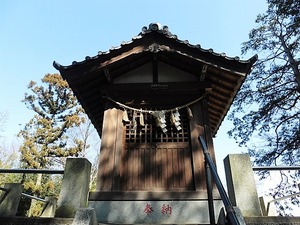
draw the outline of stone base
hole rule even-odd
[[[137,224],[209,224],[209,217],[208,204],[207,200],[203,200],[193,201],[195,200],[171,201],[166,200],[162,201],[89,201],[89,207],[93,208],[95,209],[98,222],[103,223]],[[214,207],[216,222],[223,204],[220,200],[214,200]]]
[[[271,216],[269,217],[246,217],[244,218],[247,225],[300,225],[300,217],[279,217]]]

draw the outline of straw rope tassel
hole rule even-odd
[[[187,106],[186,108],[187,110],[188,116],[189,118],[193,118],[193,114],[191,109]]]
[[[171,112],[170,116],[170,120],[172,124],[173,125],[174,125],[177,130],[178,131],[179,131],[183,128],[179,125],[181,125],[180,120],[180,112],[179,114],[178,110],[177,108],[175,112]]]
[[[140,111],[139,123],[141,126],[145,126],[143,113],[141,112]]]
[[[170,117],[170,121],[173,126],[176,122],[175,117],[173,113],[174,112],[171,112]]]
[[[126,109],[124,109],[123,114],[122,120],[125,122],[130,122],[129,117],[128,119],[128,114]]]
[[[136,118],[137,114],[135,110],[133,113],[132,124],[132,129],[135,130],[137,129],[137,123]]]

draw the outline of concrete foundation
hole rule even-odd
[[[96,217],[95,210],[92,208],[81,208],[83,209],[78,209],[76,212],[75,217],[73,221],[72,225],[98,225],[97,219]]]
[[[90,201],[88,206],[95,209],[97,218],[99,223],[109,223],[132,224],[205,224],[209,224],[209,216],[207,200],[199,201],[189,201],[186,200],[182,201]],[[220,200],[215,200],[214,203],[216,222],[223,204]]]

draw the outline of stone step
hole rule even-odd
[[[0,224],[3,225],[46,225],[72,225],[73,219],[74,218],[46,218],[20,217],[0,217]]]
[[[246,217],[244,218],[247,225],[300,225],[300,217],[279,217],[271,216],[269,217]]]
[[[38,218],[18,217],[0,217],[0,224],[3,225],[25,225],[23,224],[30,225],[72,225],[73,219],[71,218]],[[300,217],[244,217],[245,221],[247,225],[300,225]],[[99,225],[122,225],[120,224],[99,223]],[[124,225],[146,225],[144,224],[121,224]],[[199,225],[210,225],[208,224],[196,224]],[[168,224],[171,225],[176,225],[174,224]]]
[[[73,219],[71,218],[38,218],[18,217],[0,217],[0,225],[46,225],[72,225]],[[117,224],[103,223],[99,223],[99,225],[147,225],[145,224]],[[198,225],[210,225],[208,224],[195,224]],[[176,225],[174,224],[167,224],[170,225]]]

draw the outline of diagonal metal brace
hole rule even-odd
[[[198,137],[200,144],[201,144],[205,159],[209,166],[214,180],[220,194],[223,204],[224,204],[228,219],[231,225],[240,225],[240,224],[237,218],[235,211],[225,190],[223,186],[220,178],[217,172],[216,167],[210,155],[205,141],[202,135]]]

